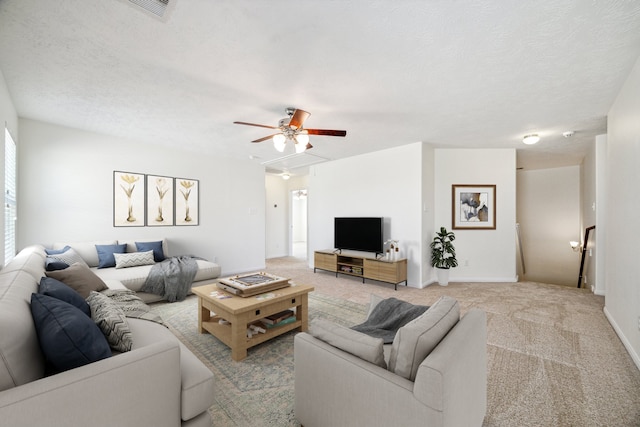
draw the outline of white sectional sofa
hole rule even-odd
[[[68,246],[73,249],[88,265],[95,274],[103,280],[110,289],[126,288],[135,291],[140,298],[149,303],[162,300],[161,296],[140,291],[153,265],[146,265],[117,269],[115,267],[99,268],[99,257],[95,245],[107,245],[126,244],[126,253],[132,253],[137,252],[136,242],[142,243],[161,241],[164,254],[167,257],[171,255],[167,239],[129,239],[127,240],[108,240],[77,242],[56,242],[51,245],[49,249],[60,250]],[[198,270],[195,276],[192,286],[203,285],[220,276],[221,268],[218,264],[205,260],[197,259]]]
[[[33,301],[38,301],[40,281],[45,275],[45,247],[37,245],[25,248],[7,265],[0,271],[0,425],[16,427],[28,426],[69,427],[151,426],[158,427],[211,427],[211,418],[207,410],[214,402],[214,378],[212,372],[165,327],[159,323],[137,318],[127,318],[132,340],[131,350],[122,353],[114,352],[98,360],[51,375],[47,371],[47,362],[41,340],[45,335],[33,314]],[[87,315],[55,298],[49,297],[53,307],[65,307],[69,314],[74,309],[80,312],[72,319],[86,322]],[[71,323],[60,315],[53,324],[64,324],[65,329]],[[66,336],[55,335],[54,347],[59,347]],[[89,323],[95,321],[88,316]]]

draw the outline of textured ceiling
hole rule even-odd
[[[173,0],[163,20],[154,17],[125,0],[0,0],[0,65],[19,116],[156,144],[175,145],[199,152],[243,158],[273,166],[275,158],[291,153],[278,154],[270,143],[253,144],[249,141],[270,134],[268,129],[233,125],[234,120],[276,125],[288,105],[312,112],[305,127],[348,130],[347,138],[312,136],[313,154],[329,160],[421,141],[440,147],[518,148],[518,166],[526,168],[554,167],[579,163],[594,136],[606,132],[606,114],[640,53],[640,1],[545,0],[526,2],[506,0],[357,1],[321,1]],[[538,132],[543,139],[536,146],[525,146],[520,142],[523,134]],[[573,138],[563,138],[562,132],[575,131]]]

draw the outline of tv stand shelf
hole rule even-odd
[[[407,287],[407,259],[401,259],[393,261],[389,261],[372,257],[336,253],[332,250],[314,251],[314,274],[317,269],[334,272],[336,277],[340,274],[362,277],[363,284],[368,279],[394,284],[395,291],[397,289],[397,284],[404,282]]]

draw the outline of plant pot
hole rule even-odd
[[[447,286],[449,282],[449,269],[436,268],[436,272],[438,283],[439,285],[443,286]]]

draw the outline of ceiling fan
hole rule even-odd
[[[313,147],[309,142],[309,135],[339,136],[342,137],[346,136],[346,131],[342,130],[312,129],[307,129],[303,128],[303,122],[311,115],[306,111],[289,107],[285,110],[288,117],[280,120],[277,126],[264,125],[238,121],[235,121],[234,124],[246,125],[280,130],[277,133],[251,141],[256,144],[272,138],[275,147],[279,152],[283,152],[287,141],[292,141],[295,146],[296,153],[301,153]]]

